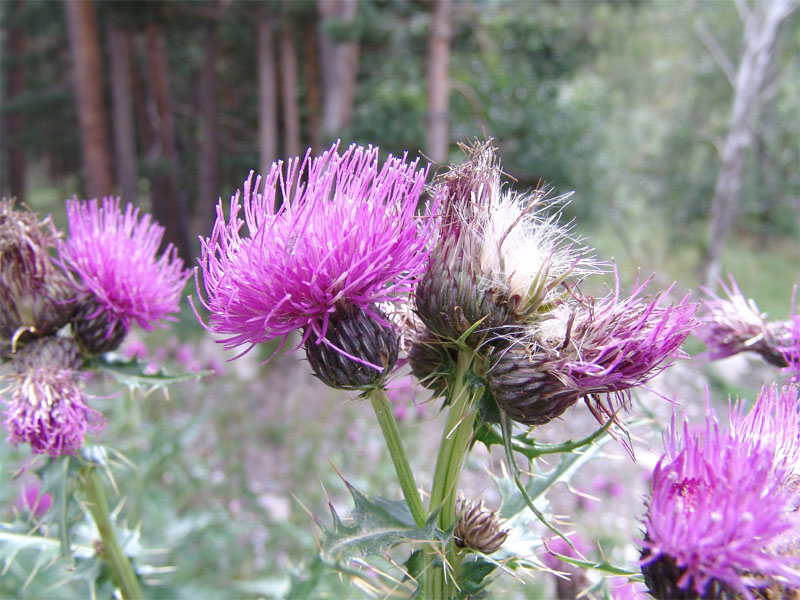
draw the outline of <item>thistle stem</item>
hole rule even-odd
[[[109,565],[119,585],[123,597],[127,600],[143,600],[144,596],[138,579],[128,558],[121,547],[115,534],[106,497],[101,483],[92,465],[86,465],[81,468],[80,481],[87,498],[87,506],[99,533],[103,547],[100,553]]]
[[[422,501],[409,463],[401,441],[398,428],[388,399],[383,389],[375,389],[369,393],[371,403],[381,429],[406,501],[417,526],[422,527],[426,522],[428,514]]]
[[[461,351],[458,356],[453,387],[450,396],[450,406],[440,446],[434,473],[430,503],[430,511],[440,508],[439,525],[442,530],[446,531],[452,527],[455,521],[456,492],[460,475],[473,432],[473,426],[476,414],[472,409],[477,391],[469,390],[468,379],[473,360],[473,354]],[[438,600],[453,597],[455,590],[452,577],[446,577],[445,567],[431,567],[427,569],[424,589],[426,598]],[[455,543],[451,540],[448,544],[445,558],[451,567],[456,566]]]

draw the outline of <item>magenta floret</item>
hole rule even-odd
[[[202,239],[202,255],[195,273],[201,303],[210,311],[208,329],[226,336],[222,341],[228,349],[284,337],[296,329],[304,329],[303,343],[313,335],[318,343],[325,335],[330,317],[337,309],[355,306],[381,322],[386,322],[374,309],[376,304],[400,300],[413,290],[416,279],[427,263],[429,239],[434,230],[430,214],[416,214],[428,170],[417,170],[417,163],[391,157],[381,165],[377,149],[352,146],[339,155],[337,145],[315,159],[309,151],[304,157],[274,164],[264,183],[251,172],[242,189],[231,198],[229,218],[225,218],[221,201],[217,208],[217,219],[210,238]],[[278,200],[282,207],[276,213],[272,210]]]
[[[121,322],[127,332],[132,321],[147,331],[152,330],[162,319],[175,320],[169,315],[178,311],[179,296],[192,272],[183,268],[183,260],[178,257],[176,250],[170,243],[162,255],[157,257],[165,229],[150,218],[149,213],[139,218],[139,209],[128,204],[123,215],[119,198],[103,198],[102,205],[95,199],[87,201],[67,200],[67,210],[70,238],[59,244],[60,259],[64,268],[80,276],[79,286],[93,296],[100,307],[106,311],[113,320]]]

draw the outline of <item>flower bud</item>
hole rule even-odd
[[[424,387],[434,392],[435,396],[444,395],[448,387],[448,379],[453,371],[457,353],[451,348],[439,341],[436,336],[423,326],[422,330],[417,332],[407,352],[410,366],[413,374]]]
[[[482,500],[478,505],[459,497],[456,511],[459,516],[454,532],[455,545],[460,548],[467,548],[479,551],[485,554],[491,554],[500,549],[509,533],[508,529],[500,529],[501,523],[495,512],[484,509]]]
[[[383,382],[394,366],[398,356],[399,340],[393,329],[386,322],[382,323],[365,311],[355,306],[340,309],[330,316],[324,337],[318,341],[310,334],[305,344],[306,356],[312,368],[313,374],[326,384],[337,389],[367,389]],[[373,308],[374,313],[380,318],[385,319],[379,309]]]
[[[54,266],[47,249],[55,245],[56,235],[49,217],[40,223],[33,212],[14,210],[13,201],[2,199],[0,203],[0,352],[10,351],[15,341],[25,341],[34,337],[53,333],[68,322],[74,310],[73,298],[75,294],[65,275]]]

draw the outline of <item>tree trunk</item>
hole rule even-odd
[[[198,161],[198,203],[194,210],[193,231],[211,232],[215,215],[215,208],[219,195],[219,181],[218,156],[219,152],[218,111],[216,65],[219,52],[219,21],[208,24],[206,33],[205,58],[200,84],[200,96],[199,100],[201,112],[202,128]]]
[[[76,99],[87,191],[90,197],[99,197],[112,194],[112,175],[111,152],[103,94],[102,61],[97,20],[94,3],[88,0],[65,0],[64,5],[67,21],[73,61],[73,82]]]
[[[278,157],[278,125],[277,121],[278,99],[277,94],[273,20],[267,14],[262,4],[259,8],[257,39],[257,52],[259,96],[259,137],[260,173],[262,177],[266,177],[273,163]]]
[[[321,26],[320,42],[323,62],[323,106],[322,129],[328,141],[335,139],[342,131],[351,125],[359,60],[359,43],[357,39],[338,43],[334,43]],[[338,19],[350,24],[354,21],[358,7],[358,0],[318,0],[319,11],[324,23],[325,19]]]
[[[2,192],[4,196],[17,197],[24,200],[26,191],[26,181],[25,177],[27,165],[25,148],[21,140],[25,127],[24,115],[21,110],[15,109],[7,112],[4,118],[4,144],[6,148],[7,170],[8,180],[4,183]],[[5,99],[13,103],[26,88],[26,75],[23,59],[26,49],[26,37],[25,28],[20,26],[9,26],[6,35],[6,49],[8,61]],[[8,8],[8,20],[14,22],[21,14],[25,8],[23,0],[14,0]]]
[[[780,25],[798,5],[797,0],[765,0],[756,3],[745,19],[744,45],[735,80],[734,96],[728,135],[723,150],[720,170],[712,198],[708,246],[704,269],[704,282],[707,287],[713,288],[720,274],[722,254],[727,236],[735,219],[746,153],[753,140],[753,120],[758,108],[759,99],[774,52]]]
[[[145,37],[148,71],[149,91],[155,108],[153,128],[156,135],[157,152],[150,154],[152,172],[151,199],[154,217],[165,227],[165,241],[173,244],[185,261],[190,260],[191,255],[188,242],[186,205],[179,193],[178,182],[178,166],[174,123],[168,84],[169,80],[167,66],[164,33],[157,24],[149,24],[145,31]]]
[[[298,98],[298,88],[297,55],[295,43],[294,29],[289,23],[283,23],[279,34],[281,89],[284,135],[284,152],[287,157],[298,156],[301,152],[300,129],[300,116]]]
[[[310,20],[304,25],[303,36],[304,60],[303,58],[307,102],[310,145],[314,154],[320,154],[322,150],[322,135],[320,117],[319,62],[319,49],[316,34],[317,20]]]
[[[112,26],[108,32],[110,59],[110,76],[112,103],[112,121],[116,170],[122,197],[126,202],[137,203],[137,161],[132,96],[130,57],[130,34]]]
[[[427,126],[427,156],[435,163],[445,163],[448,157],[449,139],[449,84],[448,73],[451,36],[450,14],[451,0],[434,0],[432,10],[431,28],[428,49],[428,103]]]

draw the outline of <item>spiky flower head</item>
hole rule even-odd
[[[8,440],[13,444],[29,442],[34,453],[46,453],[54,457],[73,453],[82,446],[86,433],[100,428],[100,415],[86,404],[85,397],[78,371],[82,362],[80,349],[72,339],[49,336],[29,343],[16,352],[8,366],[8,372],[2,378],[6,384],[0,392],[6,408],[4,424],[9,432]]]
[[[53,333],[67,323],[76,309],[72,300],[75,295],[67,279],[51,260],[49,249],[56,244],[57,234],[49,217],[40,222],[35,212],[15,209],[14,201],[3,198],[0,202],[0,354],[10,351],[17,342]]]
[[[502,524],[496,513],[485,508],[482,501],[477,504],[462,497],[458,498],[456,509],[458,517],[454,531],[454,538],[456,546],[460,548],[467,548],[479,551],[485,554],[491,554],[500,549],[508,536],[509,530],[501,528]]]
[[[796,594],[800,588],[800,528],[795,501],[796,489],[789,485],[784,460],[775,441],[786,433],[774,419],[779,413],[765,407],[767,400],[761,400],[746,418],[741,411],[731,410],[732,430],[721,430],[713,411],[709,409],[705,428],[691,429],[686,419],[682,427],[674,421],[664,436],[666,452],[655,468],[645,524],[646,530],[642,554],[642,570],[651,593],[658,598],[754,598],[769,588]],[[793,392],[793,411],[797,410],[797,388]],[[761,396],[774,394],[765,388]]]
[[[435,228],[429,212],[420,216],[417,211],[427,171],[403,158],[390,157],[382,163],[377,148],[352,146],[340,154],[336,145],[319,157],[305,156],[274,164],[265,182],[251,173],[242,190],[231,197],[229,218],[225,218],[221,202],[211,237],[203,240],[199,273],[196,269],[198,291],[202,280],[205,296],[201,301],[210,312],[208,329],[227,336],[221,341],[230,348],[286,337],[295,330],[303,330],[302,344],[322,344],[346,355],[350,353],[328,335],[332,322],[354,311],[379,323],[389,330],[390,324],[376,307],[382,303],[403,300],[413,289],[417,278],[427,265],[429,240]],[[349,357],[382,373],[385,366],[371,357]],[[282,205],[276,214],[272,210],[276,204]]]
[[[497,345],[492,353],[489,384],[498,405],[514,420],[527,425],[542,425],[557,417],[583,397],[597,419],[601,421],[613,416],[621,406],[628,406],[631,388],[644,384],[671,364],[680,353],[680,346],[695,325],[693,316],[697,307],[685,297],[677,303],[664,306],[668,291],[651,299],[641,295],[648,283],[636,284],[630,297],[620,298],[618,280],[615,292],[600,300],[574,295],[571,303],[563,303],[546,318],[532,324],[506,345]]]
[[[490,141],[465,148],[469,159],[461,165],[453,165],[437,186],[443,202],[439,237],[431,255],[431,265],[421,280],[416,293],[417,311],[427,327],[435,334],[455,340],[478,322],[478,332],[513,324],[520,324],[551,308],[558,296],[557,287],[570,276],[578,277],[599,271],[598,266],[582,252],[570,238],[568,230],[558,224],[558,208],[564,197],[547,200],[545,190],[538,189],[526,196],[503,190],[501,184],[501,170]]]
[[[119,198],[103,198],[102,203],[95,199],[87,201],[68,200],[66,204],[69,227],[69,239],[59,244],[60,261],[64,268],[77,276],[76,285],[82,295],[79,317],[76,321],[76,337],[87,350],[96,354],[117,348],[134,322],[148,332],[163,320],[175,320],[171,315],[179,310],[179,296],[191,273],[183,268],[183,260],[178,257],[176,249],[169,243],[164,252],[158,255],[165,229],[150,218],[149,213],[140,218],[139,209],[128,204],[122,213]]]
[[[770,364],[786,369],[787,374],[794,379],[800,378],[800,313],[795,302],[796,295],[793,295],[791,314],[789,319],[781,321],[768,321],[766,314],[760,312],[754,300],[744,296],[735,280],[731,274],[729,287],[720,281],[720,285],[728,298],[721,298],[710,290],[705,290],[709,297],[704,301],[705,313],[701,320],[701,324],[694,333],[709,347],[705,355],[711,360],[717,360],[745,352],[755,352]]]

